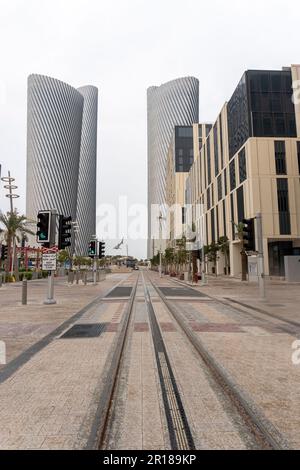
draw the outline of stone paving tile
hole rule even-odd
[[[174,323],[170,322],[160,322],[160,324],[159,324],[162,331],[167,333],[168,332],[173,332],[177,331],[175,326]]]
[[[135,323],[134,328],[134,332],[147,332],[149,331],[149,327],[148,323]]]
[[[227,333],[243,333],[243,329],[238,326],[240,325],[234,324],[223,324],[225,323],[217,324],[215,323],[201,324],[194,322],[190,322],[190,326],[194,331],[199,332],[209,332],[216,333],[214,332]]]

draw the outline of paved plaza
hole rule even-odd
[[[241,404],[244,398],[249,404],[256,422],[261,422],[282,448],[300,448],[300,367],[292,362],[293,344],[300,337],[299,286],[270,280],[267,285],[267,300],[260,301],[257,285],[241,284],[238,280],[211,277],[207,286],[192,286],[146,271],[111,274],[96,286],[79,284],[68,285],[66,278],[57,278],[55,282],[57,305],[45,307],[46,281],[28,282],[28,306],[21,306],[21,284],[5,285],[0,290],[0,340],[7,344],[7,365],[0,366],[0,449],[96,449],[107,403],[110,408],[101,449],[173,449],[175,442],[184,447],[188,441],[196,449],[257,449],[265,446],[249,428],[249,423],[231,395],[212,372],[210,360],[216,369],[221,370],[229,388],[233,385]],[[121,361],[111,393],[108,387],[119,346]],[[199,347],[206,351],[207,357],[199,356]],[[182,415],[175,415],[178,407]],[[124,343],[119,343],[124,332]]]

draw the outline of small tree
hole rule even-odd
[[[165,264],[167,268],[167,270],[171,270],[170,267],[172,268],[172,264],[174,263],[174,249],[172,248],[167,248],[165,251],[164,258]]]
[[[71,258],[70,255],[67,250],[60,250],[58,254],[58,255],[57,259],[60,264],[61,265],[68,261],[70,261]]]
[[[234,222],[235,229],[236,227],[236,232],[241,244],[241,254],[242,274],[242,280],[243,282],[247,281],[248,263],[248,258],[245,250],[244,243],[243,233],[245,228],[245,224],[241,222],[237,224],[235,223]]]
[[[220,249],[219,245],[217,243],[213,242],[211,244],[205,247],[205,253],[207,256],[208,261],[213,263],[214,271],[217,277],[217,271],[216,266],[218,258],[218,253]]]
[[[227,236],[224,236],[220,238],[218,243],[220,251],[224,256],[225,266],[225,270],[227,276],[229,273],[229,264],[230,266],[229,259],[229,252],[230,254],[229,245],[229,240]]]

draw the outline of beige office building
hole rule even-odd
[[[197,204],[203,204],[205,216],[199,217],[195,209],[194,219],[198,234],[201,232],[204,223],[206,233],[204,243],[208,245],[224,236],[228,237],[230,246],[230,272],[232,276],[239,276],[241,272],[241,251],[242,247],[237,228],[238,224],[245,219],[255,218],[258,213],[262,213],[264,264],[265,274],[271,276],[284,276],[284,256],[300,255],[300,104],[299,87],[300,65],[278,71],[246,71],[231,99],[225,104],[210,131],[203,142],[199,147],[199,126],[194,126],[194,146],[195,160],[189,173],[185,178],[185,186],[186,202],[192,202],[196,209]],[[224,257],[220,252],[216,267],[219,274],[224,273]],[[258,235],[256,229],[256,249]]]

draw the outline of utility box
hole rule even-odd
[[[256,256],[249,256],[248,259],[248,270],[249,282],[257,282],[259,281],[258,270],[258,257]]]
[[[285,268],[285,278],[287,282],[300,282],[300,256],[286,256],[285,258],[284,256]]]

